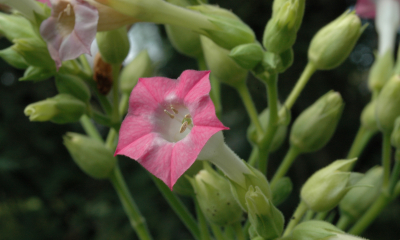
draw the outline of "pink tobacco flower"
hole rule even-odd
[[[363,18],[375,18],[376,11],[375,10],[375,4],[373,0],[358,0],[355,6],[356,14]]]
[[[187,70],[176,80],[163,77],[140,78],[130,97],[128,114],[122,123],[119,134],[119,140],[115,155],[124,155],[136,160],[150,172],[163,181],[171,189],[178,179],[194,162],[208,140],[217,132],[227,129],[218,119],[215,114],[215,108],[209,96],[210,87],[209,76],[209,71],[201,71]]]
[[[137,19],[123,14],[111,8],[89,0],[50,0],[52,8],[51,16],[41,23],[40,32],[43,38],[47,43],[50,54],[53,59],[56,63],[58,69],[64,61],[74,59],[83,54],[90,54],[90,47],[96,35],[96,31],[106,31],[116,29],[139,21]],[[39,0],[44,3],[47,0]]]

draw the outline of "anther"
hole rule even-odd
[[[172,106],[170,106],[171,110],[176,114],[178,114],[178,110],[177,110]]]
[[[66,12],[68,16],[71,14],[71,6],[69,3],[66,8],[65,7],[64,12]]]
[[[174,115],[166,110],[163,111],[172,119],[174,118]]]
[[[183,133],[185,131],[188,125],[188,123],[186,120],[181,126],[180,131],[178,132]]]
[[[189,114],[187,114],[186,113],[185,118],[191,118],[193,117]]]

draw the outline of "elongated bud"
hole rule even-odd
[[[304,13],[305,7],[305,0],[300,0],[296,1],[290,0],[274,0],[272,8],[273,12],[272,13],[273,17],[275,17],[275,15],[279,14],[282,7],[284,7],[289,1],[292,5],[293,4],[296,2],[298,3],[298,6],[296,10],[296,19],[294,20],[295,24],[294,23],[296,31],[297,30],[300,28],[302,21]]]
[[[115,166],[116,162],[116,158],[112,155],[114,154],[99,141],[77,133],[70,133],[72,132],[66,134],[63,138],[64,140],[64,144],[68,150],[76,164],[81,168],[81,170],[90,176],[97,179],[103,179],[108,177]]]
[[[55,69],[51,70],[50,70],[46,68],[31,66],[29,66],[25,71],[23,77],[19,78],[19,81],[37,81],[46,80],[53,76],[55,73]]]
[[[305,0],[288,0],[284,2],[280,1],[279,7],[275,7],[272,18],[269,21],[264,32],[263,40],[263,44],[265,48],[269,51],[279,54],[291,48],[295,41],[299,24],[296,22],[300,21],[301,24],[301,18],[299,20],[297,15],[299,11],[299,17],[303,16],[304,6]]]
[[[147,50],[142,50],[129,64],[124,67],[121,73],[120,78],[120,88],[123,93],[130,94],[132,90],[138,81],[139,78],[151,77],[154,71],[154,67],[150,58],[148,54]]]
[[[331,138],[335,130],[341,115],[344,105],[343,101],[339,93],[331,91],[321,97],[312,105],[302,112],[298,118],[295,121],[292,127],[290,135],[290,143],[303,153],[316,151],[324,147]]]
[[[351,189],[340,202],[339,207],[341,215],[345,215],[353,221],[357,220],[358,218],[362,216],[375,201],[381,192],[381,188],[383,180],[383,167],[378,166],[371,169],[366,173],[364,177],[360,179],[357,183],[359,185],[364,185],[367,187],[359,187]]]
[[[29,66],[21,55],[16,52],[12,47],[10,47],[0,51],[0,57],[6,62],[15,68],[20,69],[25,69]]]
[[[225,49],[220,47],[207,37],[201,36],[202,47],[207,66],[210,68],[212,76],[213,76],[220,81],[231,86],[235,87],[241,84],[245,81],[248,71],[242,68],[233,60],[229,56],[229,51]]]
[[[378,127],[375,114],[376,105],[376,101],[372,101],[365,106],[361,114],[361,118],[360,118],[362,126],[372,132],[376,132],[378,131]]]
[[[397,117],[400,116],[400,93],[399,95],[400,89],[400,75],[394,75],[384,86],[381,91],[378,97],[376,105],[376,116],[378,124],[379,129],[384,132],[390,134],[394,127],[394,122]]]
[[[291,240],[362,240],[363,238],[347,234],[335,226],[330,223],[323,221],[312,220],[310,221],[306,221],[299,224],[293,229],[291,236]]]
[[[283,214],[273,205],[272,201],[265,196],[259,187],[249,186],[249,189],[245,196],[246,204],[248,211],[249,220],[254,228],[257,234],[265,239],[275,239],[281,235],[283,230],[284,220]]]
[[[326,167],[321,169],[313,174],[306,182],[301,189],[301,198],[306,204],[308,208],[316,212],[323,212],[328,211],[337,206],[346,193],[350,190],[356,179],[359,180],[359,175],[355,175],[351,176],[351,173],[343,171],[357,159],[353,159],[351,160],[337,160]]]
[[[261,46],[257,43],[249,43],[251,44],[246,44],[240,45],[232,49],[229,55],[238,65],[244,69],[249,70],[251,70],[259,64],[260,64],[263,58],[263,54],[264,52]]]
[[[29,39],[15,39],[14,42],[15,43],[11,48],[24,58],[25,61],[30,65],[37,67],[45,68],[50,69],[55,68],[53,59],[51,58],[47,48],[44,42],[39,40]]]
[[[242,211],[240,207],[236,202],[229,188],[229,182],[227,179],[220,175],[207,164],[206,164],[204,169],[202,170],[192,179],[190,181],[195,191],[196,197],[199,202],[200,207],[206,218],[212,223],[221,226],[229,225],[240,221],[242,216]]]
[[[384,55],[380,56],[377,56],[377,57],[374,63],[371,68],[368,79],[368,86],[371,91],[375,91],[379,92],[392,75],[393,70],[394,66],[393,52],[389,51],[387,51]]]
[[[1,3],[3,3],[8,6],[18,11],[28,19],[34,23],[35,23],[35,20],[38,15],[46,15],[46,11],[44,10],[44,6],[42,6],[40,2],[28,0],[22,1],[24,0],[2,0]]]
[[[26,107],[24,111],[25,115],[28,116],[30,121],[51,121],[55,123],[61,124],[78,121],[79,119],[85,111],[86,107],[85,103],[78,99],[70,95],[66,94],[58,94],[57,96],[41,101],[31,104]]]
[[[14,14],[7,14],[0,12],[0,34],[4,36],[11,42],[15,40],[16,39],[25,39],[34,38],[38,39],[35,33],[34,32],[31,24],[27,19],[20,15]]]
[[[277,150],[283,143],[286,137],[287,131],[287,125],[279,125],[272,141],[270,148],[270,152],[273,152]],[[260,136],[257,136],[257,132],[254,124],[252,123],[251,123],[247,131],[247,137],[250,142],[254,144],[257,144]],[[268,109],[264,109],[259,116],[259,119],[262,127],[265,129],[267,128],[269,120],[269,111]]]
[[[96,40],[102,57],[107,63],[114,64],[121,64],[124,60],[128,54],[130,45],[129,40],[127,34],[127,29],[125,26],[118,29],[104,32],[100,32],[96,34]]]
[[[291,181],[289,177],[285,177],[278,179],[276,183],[272,186],[271,187],[273,198],[273,204],[276,206],[280,205],[283,202],[287,199],[292,191],[293,187],[292,181]]]
[[[311,63],[313,63],[317,70],[327,70],[332,69],[338,66],[348,57],[361,34],[367,25],[361,26],[361,21],[358,16],[356,16],[354,11],[347,11],[339,17],[318,31],[311,41],[308,53],[308,58]]]
[[[393,145],[396,149],[400,149],[400,116],[398,117],[397,117],[394,124],[394,128],[391,135],[391,139],[392,147]]]
[[[88,102],[91,96],[90,90],[89,90],[88,86],[84,83],[82,79],[74,75],[69,74],[65,74],[58,73],[56,76],[55,80],[57,89],[60,93],[68,94],[73,96],[79,99],[84,102]]]

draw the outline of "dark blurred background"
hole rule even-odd
[[[38,82],[17,82],[24,72],[12,68],[0,59],[0,240],[45,239],[79,240],[84,239],[137,239],[122,208],[118,198],[109,182],[91,179],[82,172],[71,159],[62,142],[62,135],[68,131],[83,132],[79,124],[58,125],[48,122],[44,123],[30,122],[23,112],[26,105],[56,95],[56,89],[53,80]],[[363,107],[369,100],[370,96],[366,82],[369,69],[374,59],[373,50],[378,46],[373,21],[369,21],[369,26],[363,34],[349,58],[337,69],[330,71],[319,71],[313,76],[292,110],[293,119],[320,96],[332,89],[341,93],[346,104],[345,110],[334,137],[325,148],[315,153],[303,155],[299,157],[288,174],[293,180],[294,190],[290,198],[279,207],[288,219],[299,202],[299,189],[308,177],[316,170],[335,160],[345,157],[359,126],[359,116]],[[147,172],[137,163],[129,159],[121,157],[119,163],[133,196],[146,219],[154,238],[158,240],[181,239],[193,239],[162,197],[150,179]],[[284,100],[291,90],[307,62],[307,49],[312,36],[323,26],[354,5],[355,0],[307,0],[303,23],[294,46],[295,62],[289,70],[280,76],[279,82],[280,100]],[[246,159],[250,153],[251,148],[246,139],[246,131],[249,124],[249,120],[238,94],[230,87],[222,86],[223,121],[231,130],[225,131],[226,141],[242,158]],[[258,40],[262,39],[263,30],[271,14],[271,0],[218,0],[209,3],[216,3],[224,8],[230,9],[245,21],[256,33]],[[159,26],[158,30],[161,37],[162,47],[165,51],[164,59],[159,66],[159,74],[176,79],[184,69],[196,69],[197,65],[194,60],[183,56],[176,52],[168,42],[163,26]],[[400,213],[400,201],[397,200],[385,210],[363,236],[372,239],[399,239],[397,229]],[[375,136],[364,152],[355,170],[363,172],[380,162],[381,136]],[[249,75],[248,84],[259,112],[266,107],[266,87]],[[270,157],[269,177],[273,174],[288,148],[287,141],[284,146]],[[6,39],[0,38],[0,49],[11,45]],[[191,199],[183,198],[188,207],[193,210]],[[99,126],[102,133],[106,135],[106,129]]]

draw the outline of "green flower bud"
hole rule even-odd
[[[375,201],[381,192],[381,188],[383,180],[383,167],[378,166],[371,169],[366,173],[364,177],[360,179],[357,183],[357,185],[363,185],[367,187],[359,187],[351,189],[344,197],[339,204],[339,208],[342,215],[346,215],[353,222],[363,215],[366,211]]]
[[[259,187],[249,186],[249,189],[245,197],[248,210],[248,214],[250,223],[251,223],[258,235],[266,239],[275,239],[282,235],[283,230],[284,220],[283,214],[274,206],[270,199],[267,198],[262,192]]]
[[[34,31],[31,24],[27,19],[20,15],[9,14],[1,13],[0,11],[0,34],[4,36],[11,42],[12,42],[16,39],[22,39],[37,38],[37,36]]]
[[[362,32],[366,27],[367,25],[361,26],[361,21],[354,11],[347,11],[339,17],[318,31],[311,41],[308,53],[308,60],[319,70],[327,70],[332,69],[340,65],[349,55]]]
[[[297,148],[301,153],[316,151],[324,147],[331,138],[335,130],[341,115],[344,106],[343,101],[339,93],[331,91],[321,97],[312,105],[302,112],[298,118],[295,121],[292,127],[290,135],[290,141],[291,145]]]
[[[46,80],[52,77],[55,73],[55,68],[50,70],[46,68],[37,67],[33,66],[29,66],[25,71],[23,77],[20,78],[19,81],[39,81]]]
[[[272,16],[275,17],[275,15],[279,14],[282,7],[289,2],[294,5],[294,1],[295,1],[299,4],[298,5],[296,13],[295,26],[296,31],[298,31],[301,25],[304,13],[305,7],[305,0],[278,0],[274,0],[272,8],[273,9]]]
[[[245,185],[243,186],[240,185],[234,181],[230,180],[231,188],[232,193],[236,200],[242,208],[243,210],[247,212],[247,207],[245,197],[248,190],[250,186],[257,187],[259,188],[266,198],[271,199],[272,199],[272,194],[269,183],[264,174],[263,175],[260,171],[245,163],[251,172],[250,174],[244,174],[245,178]]]
[[[399,115],[400,117],[400,107],[399,109],[400,103],[400,75],[394,75],[384,86],[381,91],[378,97],[376,105],[376,117],[379,129],[383,132],[390,134],[394,127],[394,122]]]
[[[273,198],[273,204],[276,206],[280,205],[283,202],[287,199],[292,191],[293,188],[292,183],[289,177],[284,177],[279,179],[278,179],[276,183],[273,185],[271,187]]]
[[[324,212],[332,209],[338,205],[340,201],[351,188],[354,183],[354,181],[359,179],[359,175],[353,174],[352,176],[350,172],[343,171],[349,167],[356,159],[352,159],[350,160],[337,160],[326,167],[321,169],[313,174],[306,182],[301,189],[301,198],[306,204],[308,208],[316,212]]]
[[[343,238],[351,235],[346,235],[343,231],[338,228],[330,223],[324,221],[312,220],[310,221],[306,221],[299,224],[292,230],[292,240],[345,240],[360,239],[358,238]]]
[[[15,68],[20,69],[24,69],[28,68],[29,65],[26,62],[23,57],[10,47],[0,51],[0,57],[4,59],[3,60]]]
[[[377,57],[370,70],[369,76],[368,79],[368,86],[371,91],[375,91],[379,92],[392,75],[393,70],[394,66],[394,60],[392,55],[392,51],[388,50],[385,54],[381,56],[377,56]]]
[[[391,142],[393,146],[397,149],[400,149],[400,116],[398,117],[397,117],[394,124],[394,128],[391,135]]]
[[[139,78],[151,77],[153,75],[154,67],[150,58],[148,54],[147,50],[142,50],[132,61],[123,68],[120,77],[120,88],[123,93],[130,94],[132,90],[137,83]]]
[[[235,87],[241,84],[245,81],[248,71],[242,68],[232,60],[229,56],[229,51],[220,47],[207,37],[202,36],[200,37],[205,60],[207,65],[211,71],[211,75],[220,81],[231,86]]]
[[[261,62],[263,58],[263,54],[264,52],[262,48],[259,44],[255,43],[248,43],[250,44],[246,44],[240,45],[232,49],[229,55],[238,65],[247,70],[251,70]]]
[[[273,152],[277,150],[283,143],[286,137],[287,129],[287,125],[279,125],[277,129],[276,133],[272,141],[270,148],[270,152]],[[259,137],[257,136],[257,132],[254,124],[252,123],[251,123],[248,128],[247,133],[248,140],[252,143],[256,145],[258,143]],[[269,113],[268,109],[265,109],[260,113],[259,118],[260,122],[263,129],[266,129],[269,121]]]
[[[224,226],[239,222],[242,216],[242,211],[240,207],[236,202],[229,188],[229,183],[227,179],[220,175],[208,165],[205,165],[205,169],[202,170],[192,179],[190,181],[195,191],[196,197],[199,203],[201,209],[207,219],[213,223],[220,226]]]
[[[376,101],[372,101],[365,106],[361,114],[361,124],[364,128],[370,130],[368,131],[374,132],[378,131],[378,128],[375,115],[376,103]]]
[[[298,22],[297,12],[303,10],[304,12],[304,0],[301,1],[297,0],[288,0],[284,2],[280,1],[279,8],[275,7],[272,18],[268,22],[265,29],[263,37],[263,44],[265,48],[269,51],[279,54],[291,48],[295,42],[298,28],[297,20]],[[303,13],[300,13],[302,18]],[[301,18],[300,21],[301,24]]]
[[[127,29],[125,26],[118,29],[109,31],[101,32],[96,33],[96,39],[102,59],[106,62],[110,64],[121,64],[124,60],[128,54],[130,46],[129,41],[127,34]]]
[[[82,115],[85,111],[86,107],[85,103],[78,99],[70,95],[66,94],[59,94],[54,97],[28,105],[24,110],[24,114],[29,117],[29,121],[51,121],[55,123],[61,124],[78,121]]]
[[[80,167],[81,170],[90,176],[97,179],[103,179],[108,177],[114,168],[116,164],[116,159],[113,155],[113,152],[108,149],[99,141],[77,133],[70,133],[72,132],[66,134],[63,138],[64,140],[64,144],[68,150],[76,164]]]
[[[249,43],[253,43],[255,39],[254,33],[250,27],[243,22],[234,14],[231,11],[214,6],[210,5],[203,4],[201,5],[187,7],[195,11],[197,11],[207,16],[209,21],[216,26],[219,30],[204,29],[205,35],[221,47],[229,50],[239,45]]]
[[[15,39],[13,42],[15,43],[11,48],[23,57],[24,59],[29,65],[42,68],[51,69],[55,68],[54,61],[50,56],[46,45],[43,41],[39,40],[29,39]]]
[[[279,55],[281,59],[281,66],[279,66],[278,71],[280,73],[284,72],[285,71],[293,64],[294,58],[294,53],[292,48],[290,48],[286,50]]]
[[[88,86],[84,83],[82,79],[74,75],[57,73],[55,79],[57,89],[59,93],[62,93],[71,95],[83,101],[84,102],[88,102],[91,96],[90,90],[89,90]]]
[[[282,64],[282,60],[278,54],[266,51],[268,52],[264,52],[263,57],[261,64],[257,65],[254,70],[255,75],[261,80],[265,80],[265,75],[266,73],[270,74],[274,74],[279,73],[282,68],[283,68]]]
[[[187,177],[180,177],[174,185],[173,187],[173,191],[178,194],[186,196],[190,196],[194,197],[195,195],[194,190],[191,184],[189,179],[190,177],[194,177],[199,171],[203,169],[203,164],[207,163],[204,161],[195,161],[192,165],[183,175]]]

